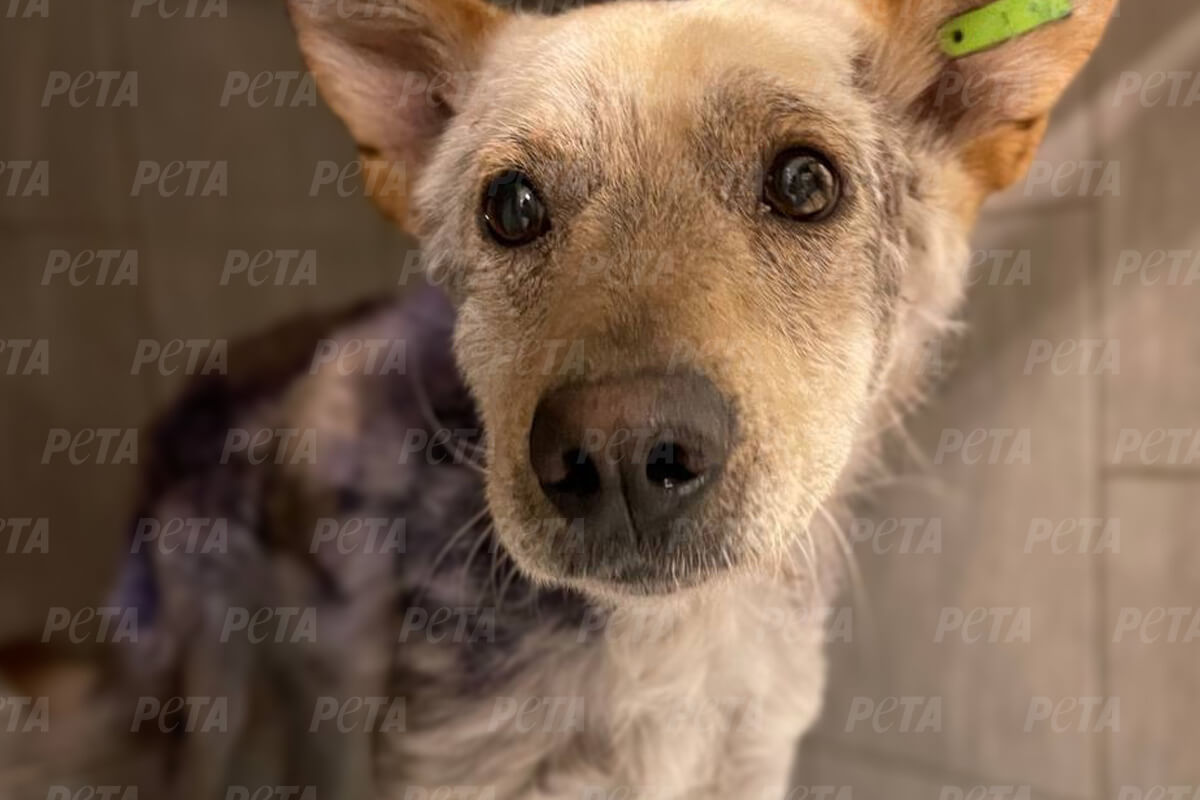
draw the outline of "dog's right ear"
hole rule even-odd
[[[479,67],[489,39],[508,14],[480,0],[287,0],[298,35],[301,50],[324,98],[348,127],[358,146],[368,193],[384,214],[408,228],[410,192],[437,138],[456,112]]]
[[[1045,131],[1051,109],[1097,45],[1112,14],[1115,0],[860,0],[875,22],[881,23],[872,75],[882,95],[897,101],[914,118],[952,146],[970,181],[971,188],[960,193],[959,209],[972,217],[985,197],[1019,180],[1031,163]]]

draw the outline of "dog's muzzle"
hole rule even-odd
[[[686,542],[703,525],[702,502],[720,481],[733,436],[733,418],[729,404],[709,379],[693,373],[675,374],[651,373],[557,388],[542,398],[534,414],[529,440],[531,466],[545,496],[569,522],[579,524],[592,562],[599,553],[610,565],[590,563],[587,571],[608,572],[611,578],[639,578],[652,565],[635,563],[634,554],[616,544],[627,542],[642,556],[668,552]]]

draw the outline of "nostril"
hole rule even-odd
[[[667,490],[671,490],[698,479],[700,475],[689,466],[689,454],[682,446],[674,442],[658,442],[651,449],[647,457],[646,470],[646,477],[651,484]]]
[[[592,458],[583,450],[576,448],[563,453],[561,461],[562,472],[560,478],[557,474],[553,480],[543,485],[560,493],[578,496],[587,496],[599,491],[601,486],[600,475]]]

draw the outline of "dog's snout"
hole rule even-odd
[[[669,535],[691,519],[688,513],[720,478],[730,444],[732,421],[729,405],[709,379],[689,374],[650,374],[565,387],[549,392],[537,406],[530,433],[530,456],[533,470],[545,495],[568,520],[583,520],[585,535],[632,534],[640,539]]]

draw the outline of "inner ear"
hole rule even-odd
[[[1023,175],[1042,137],[1053,106],[1096,46],[1112,13],[1115,0],[1074,0],[1069,15],[1048,19],[1005,38],[982,37],[987,46],[970,52],[957,52],[944,41],[947,23],[965,19],[963,14],[989,8],[998,13],[1005,9],[1003,0],[860,0],[877,27],[874,64],[881,97],[899,104],[906,115],[932,131],[957,151],[982,196],[1011,184]],[[963,39],[980,40],[980,31],[967,31]]]
[[[298,33],[301,50],[325,100],[351,131],[363,160],[368,194],[386,215],[407,226],[411,189],[437,141],[470,90],[492,36],[509,15],[481,0],[289,0],[289,8]]]

